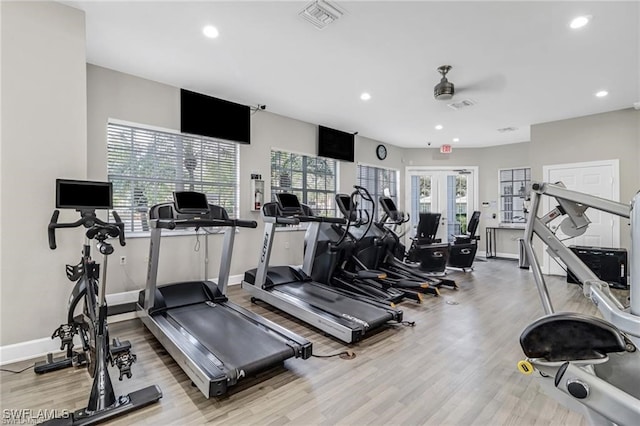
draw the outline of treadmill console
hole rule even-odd
[[[282,214],[286,216],[291,215],[300,215],[305,213],[296,195],[291,193],[277,193],[276,196],[277,202]]]
[[[202,193],[190,191],[176,191],[173,193],[175,208],[178,213],[189,215],[208,215],[210,210],[206,195]]]

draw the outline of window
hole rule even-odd
[[[289,192],[297,195],[301,202],[308,205],[316,215],[334,217],[336,213],[335,199],[337,184],[337,160],[309,156],[283,151],[271,151],[271,191],[273,199],[278,192]]]
[[[363,165],[358,165],[357,178],[358,185],[366,188],[377,202],[382,195],[387,195],[392,199],[398,207],[398,176],[399,172],[395,170]],[[381,207],[377,211],[378,218],[382,217]],[[386,190],[389,194],[384,194]]]
[[[108,154],[108,178],[113,184],[113,198],[114,208],[125,223],[127,232],[142,232],[150,230],[147,219],[148,208],[155,204],[172,200],[173,191],[196,191],[205,193],[210,203],[224,207],[231,217],[237,217],[238,207],[238,170],[239,150],[237,144],[210,138],[148,129],[126,125],[109,123],[107,140]]]
[[[503,169],[499,171],[500,191],[500,219],[501,223],[526,223],[526,218],[524,211],[524,201],[528,196],[531,185],[531,172],[530,168],[518,168],[514,169]]]

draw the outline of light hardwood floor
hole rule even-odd
[[[450,272],[460,285],[459,291],[443,289],[441,298],[427,298],[421,306],[410,301],[401,304],[406,320],[416,321],[416,327],[391,327],[349,347],[263,304],[253,305],[238,285],[230,287],[230,299],[304,336],[314,343],[314,354],[331,354],[351,348],[357,355],[352,361],[334,358],[290,359],[281,367],[244,381],[224,397],[206,400],[138,319],[110,325],[110,334],[131,341],[138,360],[133,369],[134,379],[117,382],[117,371],[111,370],[117,393],[124,394],[150,384],[160,385],[164,395],[159,403],[118,419],[111,424],[258,424],[262,425],[303,424],[516,425],[582,425],[585,420],[542,394],[532,377],[517,373],[516,362],[523,358],[518,337],[528,323],[542,315],[542,309],[531,274],[512,261],[492,259],[486,262],[476,261],[474,273]],[[85,406],[91,383],[86,371],[69,369],[39,376],[30,369],[20,374],[1,373],[0,409],[78,409]],[[576,311],[595,314],[596,310],[576,286],[551,277],[549,284],[556,311]],[[15,369],[27,366],[29,361],[8,366]]]

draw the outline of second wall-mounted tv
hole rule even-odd
[[[349,162],[354,162],[354,155],[355,151],[354,147],[355,135],[353,134],[337,130],[322,126],[319,126],[318,131],[318,156],[336,159]]]
[[[181,132],[210,137],[247,144],[250,144],[250,107],[187,90],[181,88]]]

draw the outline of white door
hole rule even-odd
[[[475,190],[474,181],[475,172],[467,169],[463,171],[455,170],[407,169],[407,184],[406,211],[410,212],[411,222],[411,229],[410,236],[415,236],[419,219],[421,213],[440,213],[441,217],[436,237],[443,242],[451,241],[454,235],[458,235],[466,231],[467,220],[475,208],[474,194]]]
[[[547,166],[543,167],[544,181],[553,183],[561,182],[569,189],[616,201],[619,201],[618,167],[617,160],[608,161]],[[619,247],[619,218],[614,215],[593,209],[588,209],[585,214],[591,222],[585,233],[577,237],[569,238],[560,230],[560,223],[567,216],[563,216],[548,224],[561,240],[568,246],[572,245],[602,247]],[[543,259],[544,265],[544,273],[555,275],[565,275],[566,266],[557,262],[551,258],[545,250]],[[555,200],[550,197],[544,196],[543,203],[544,214],[556,206]]]

